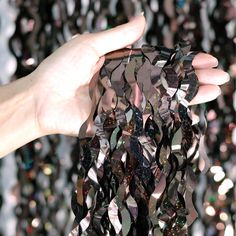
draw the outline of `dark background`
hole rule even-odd
[[[173,47],[182,37],[191,41],[193,50],[205,51],[217,57],[219,61],[219,67],[230,73],[231,81],[222,87],[223,94],[216,100],[206,105],[208,124],[206,139],[206,149],[212,166],[218,166],[217,173],[212,167],[207,175],[202,175],[199,180],[199,186],[196,191],[195,203],[199,210],[199,218],[193,225],[191,235],[202,236],[224,235],[228,236],[235,235],[235,224],[236,200],[235,196],[236,166],[236,88],[235,84],[236,72],[236,0],[210,0],[206,1],[194,0],[168,0],[164,1],[156,0],[122,0],[77,0],[10,0],[1,0],[0,5],[0,82],[4,84],[19,78],[33,71],[42,60],[53,52],[58,47],[67,41],[76,33],[93,32],[107,29],[128,21],[133,16],[143,11],[147,20],[147,25],[144,37],[137,43],[137,47],[144,43]],[[41,138],[26,145],[0,161],[0,235],[8,236],[15,235],[68,235],[74,217],[70,207],[71,194],[76,178],[74,163],[77,155],[75,146],[77,139],[60,135],[54,135]],[[228,190],[223,195],[218,188],[226,183]]]

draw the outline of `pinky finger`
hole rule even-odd
[[[215,85],[204,85],[200,86],[197,94],[192,100],[190,103],[190,105],[194,105],[204,103],[211,101],[215,99],[221,94],[221,90],[219,86]]]

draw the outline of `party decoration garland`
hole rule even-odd
[[[194,50],[206,51],[218,58],[220,67],[228,72],[230,66],[235,65],[235,35],[235,0],[193,1],[180,0],[174,1],[159,1],[155,0],[145,1],[119,1],[113,0],[109,1],[91,0],[93,1],[58,0],[44,1],[40,0],[32,1],[28,0],[20,1],[13,0],[9,1],[1,1],[1,12],[3,20],[1,26],[3,38],[13,31],[5,24],[11,19],[4,17],[6,13],[15,18],[8,6],[12,7],[18,12],[15,24],[15,33],[9,42],[11,51],[17,61],[17,69],[12,80],[22,77],[32,72],[45,57],[52,53],[55,49],[68,40],[76,33],[94,32],[111,28],[124,22],[143,11],[147,19],[146,32],[142,41],[152,44],[163,44],[170,47],[178,41],[179,37],[188,38]],[[41,145],[41,139],[28,144],[19,150],[20,155],[16,154],[15,159],[17,163],[18,174],[18,180],[16,189],[20,189],[15,213],[18,222],[16,230],[13,224],[11,218],[5,217],[0,234],[9,235],[67,235],[70,228],[71,220],[68,214],[70,207],[70,193],[77,171],[78,145],[74,145],[74,140],[60,136],[60,143],[56,137],[46,136]],[[232,69],[230,82],[222,88],[222,96],[207,105],[209,111],[208,126],[206,137],[208,154],[212,161],[213,168],[217,166],[223,167],[219,173],[225,173],[225,178],[218,182],[212,179],[217,174],[210,171],[206,176],[202,175],[200,183],[201,194],[195,199],[198,206],[199,217],[190,234],[207,235],[220,234],[233,235],[235,231],[235,192],[233,187],[224,195],[220,195],[218,191],[229,178],[235,185],[236,179],[233,169],[235,164],[236,142],[236,108],[235,104],[236,98],[235,74]],[[10,197],[3,194],[3,188],[0,189],[3,204],[0,213],[8,207],[6,199]],[[49,166],[52,174],[47,177],[50,185],[45,185],[41,179],[46,179],[44,175]],[[70,162],[69,154],[71,149],[64,146],[65,140],[72,140],[67,144],[73,148]],[[6,71],[9,67],[4,66],[8,60],[2,55],[3,61],[1,71]],[[1,174],[5,169],[12,170],[14,166],[1,165],[0,170]],[[3,186],[11,180],[2,178]],[[43,199],[56,199],[53,203],[53,208],[50,208],[52,202]],[[59,216],[63,216],[60,221],[54,222]],[[2,72],[1,80],[7,82]],[[233,230],[232,234],[228,230],[232,224]],[[38,168],[38,160],[40,160],[40,166],[45,168]],[[207,210],[213,208],[213,214]],[[39,181],[39,185],[33,183]],[[222,218],[222,214],[228,216]],[[60,187],[55,189],[55,185]],[[77,203],[72,205],[77,207]],[[61,191],[64,195],[62,198]]]
[[[79,134],[80,140],[79,144],[80,160],[78,165],[79,173],[77,184],[72,200],[72,206],[75,216],[75,227],[71,233],[71,235],[173,235],[187,235],[189,225],[191,225],[197,216],[192,200],[192,196],[196,183],[196,177],[200,172],[197,163],[199,155],[199,143],[204,129],[198,122],[194,125],[189,104],[198,91],[198,80],[192,66],[192,61],[197,52],[190,52],[190,46],[186,41],[177,45],[175,49],[169,49],[164,47],[144,45],[141,49],[124,49],[108,54],[104,65],[100,72],[98,83],[90,83],[91,99],[99,98],[99,103],[93,107],[94,111],[82,127]],[[94,136],[90,138],[83,138],[86,134],[87,127],[93,119]]]

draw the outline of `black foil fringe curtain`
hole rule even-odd
[[[6,51],[14,58],[17,65],[15,73],[8,71],[12,75],[11,81],[20,78],[33,71],[42,60],[77,33],[92,32],[108,29],[124,22],[143,11],[147,20],[146,31],[141,43],[156,45],[162,45],[172,49],[181,38],[191,41],[192,50],[209,52],[219,59],[219,67],[229,72],[231,76],[231,81],[222,87],[222,95],[216,100],[206,105],[206,114],[208,125],[205,139],[207,144],[205,148],[210,160],[211,167],[209,172],[200,174],[193,203],[197,208],[199,216],[189,229],[189,235],[198,236],[235,236],[236,202],[235,186],[236,180],[236,89],[235,81],[236,75],[236,0],[175,0],[171,1],[149,0],[145,1],[139,0],[128,1],[124,0],[47,0],[1,0],[0,5],[0,40],[5,43],[6,37],[9,41]],[[83,143],[73,138],[58,135],[54,135],[38,139],[17,150],[14,155],[17,168],[17,181],[10,192],[6,192],[6,185],[11,181],[2,174],[14,170],[13,166],[4,159],[0,161],[0,235],[7,236],[43,235],[58,236],[68,235],[72,227],[74,216],[71,209],[71,197],[73,194],[72,207],[77,217],[73,227],[79,231],[78,225],[88,212],[86,205],[82,205],[82,215],[78,215],[78,203],[86,199],[77,199],[73,189],[77,182],[78,172],[78,160],[81,155],[79,148]],[[165,210],[168,217],[164,218],[162,222],[156,222],[161,227],[153,229],[155,233],[166,230],[176,218],[171,213],[176,211],[172,199],[168,197],[169,192],[164,191],[161,200],[168,200],[166,206],[160,205],[157,212],[158,216]],[[17,220],[16,226],[7,214],[8,202],[14,198],[16,202],[14,214]],[[141,109],[143,104],[129,106],[128,117],[136,114],[134,108]],[[9,67],[2,63],[1,67],[0,83],[6,82],[3,77],[4,73]],[[119,178],[123,176],[113,176],[114,190],[118,191]],[[145,58],[142,53],[139,57],[134,55],[129,58],[141,63]],[[126,228],[130,225],[130,231],[134,228],[134,216],[126,215],[132,224],[127,223]],[[16,24],[11,31],[5,23],[9,19]],[[161,124],[156,125],[148,121],[148,126],[143,129],[159,128]],[[180,230],[185,231],[187,223],[187,215],[182,214],[184,226]],[[124,162],[116,164],[116,159],[111,162],[123,171]],[[102,225],[100,230],[110,227],[115,230],[112,224]],[[106,135],[112,130],[114,123],[107,126]],[[118,218],[121,225],[124,220],[118,210]],[[150,194],[152,189],[144,189],[143,195]],[[202,120],[204,115],[200,110],[196,110]],[[114,141],[120,134],[117,129],[117,134],[113,133]],[[1,50],[4,44],[0,44],[0,55],[5,58]],[[85,139],[84,145],[90,145],[89,139]],[[201,158],[206,158],[200,146]],[[128,86],[124,88],[127,93],[132,89]],[[101,220],[107,223],[109,216]],[[154,223],[149,221],[148,227],[152,227]],[[120,64],[126,68],[123,60]],[[165,166],[159,162],[159,168]],[[146,225],[140,222],[139,227]],[[200,161],[198,167],[202,170]],[[143,214],[149,214],[146,209]],[[8,55],[6,62],[11,59]],[[168,98],[164,103],[169,104]],[[134,191],[133,186],[130,191]],[[104,88],[101,84],[100,89]]]
[[[87,120],[80,131],[78,174],[78,180],[72,202],[72,208],[76,216],[77,226],[70,235],[144,235],[154,236],[162,232],[165,236],[178,235],[187,235],[189,227],[197,216],[192,197],[193,192],[197,183],[197,176],[200,172],[198,165],[200,139],[205,128],[200,125],[200,117],[197,123],[193,123],[189,103],[198,92],[198,80],[192,66],[192,60],[196,53],[190,51],[190,46],[186,41],[178,45],[175,50],[162,47],[145,45],[140,50],[136,49],[124,50],[122,58],[107,59],[100,73],[98,93],[100,92],[100,97],[94,116],[94,137],[83,139],[88,124],[91,120]],[[111,54],[122,54],[122,50]],[[95,94],[96,88],[89,88]]]

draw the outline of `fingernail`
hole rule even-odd
[[[222,91],[220,87],[218,85],[218,88],[217,93],[218,93],[217,97],[221,95],[222,93]]]
[[[215,57],[209,54],[205,54],[204,56],[208,56],[208,60],[212,62],[212,67],[217,67],[219,62],[218,63],[218,59]]]
[[[217,67],[219,63],[217,58],[213,57],[214,65],[213,67]]]
[[[225,72],[226,74],[226,82],[229,82],[230,81],[230,77],[229,73]]]
[[[139,14],[131,17],[129,21],[130,22],[134,21],[136,18],[140,16],[144,16],[144,12],[143,11]]]

